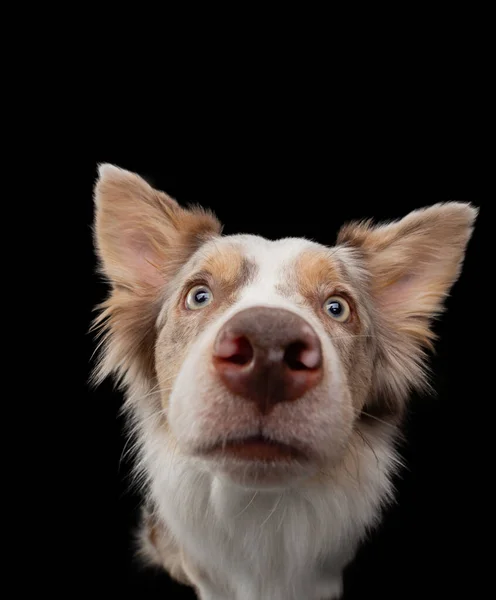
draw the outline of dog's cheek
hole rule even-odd
[[[347,374],[353,405],[358,417],[371,391],[373,370],[375,351],[370,339],[366,338],[352,343],[348,353],[349,359],[347,363]]]
[[[165,404],[164,408],[167,408],[168,400],[178,374],[191,346],[201,330],[199,320],[196,318],[188,319],[183,317],[181,318],[170,318],[160,333],[157,342],[155,351],[157,376],[162,395],[162,403]]]
[[[355,414],[359,414],[371,389],[371,385],[374,355],[374,350],[373,346],[370,342],[370,338],[363,336],[353,338],[344,335],[342,336],[330,336],[332,343],[334,349],[339,358],[338,368],[342,370],[344,374],[347,387],[349,401]]]

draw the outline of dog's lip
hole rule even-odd
[[[278,441],[267,437],[263,435],[253,435],[244,437],[232,439],[212,445],[202,453],[210,457],[221,457],[237,459],[242,461],[275,462],[307,459],[305,452],[299,447]]]

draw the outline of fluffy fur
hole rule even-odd
[[[139,537],[140,553],[148,563],[166,569],[176,580],[193,586],[201,600],[335,600],[342,595],[341,574],[366,532],[378,522],[383,508],[394,498],[390,479],[398,465],[395,443],[411,389],[426,386],[425,353],[433,344],[432,321],[442,310],[444,299],[458,277],[477,212],[469,204],[450,202],[416,211],[390,224],[352,223],[342,228],[333,249],[299,238],[272,242],[253,235],[221,236],[221,226],[212,214],[199,208],[186,209],[136,175],[109,165],[102,165],[95,189],[95,242],[102,272],[112,288],[94,324],[101,336],[101,352],[95,372],[96,382],[114,374],[126,393],[126,407],[137,442],[137,470],[145,484],[143,520]],[[259,306],[290,310],[306,320],[320,338],[324,360],[322,381],[296,402],[277,404],[269,415],[259,416],[254,405],[231,394],[220,382],[211,364],[213,342],[221,327],[240,311]],[[211,459],[204,454],[211,445],[260,433],[278,442],[303,446],[311,460],[280,464],[244,462],[221,455]],[[337,295],[349,302],[352,315],[346,323],[337,323],[322,309],[325,299]],[[185,296],[198,283],[209,286],[214,300],[202,310],[186,310]]]

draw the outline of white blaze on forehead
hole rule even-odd
[[[240,292],[239,300],[236,304],[237,308],[255,305],[260,305],[286,307],[292,306],[289,300],[279,291],[278,286],[287,280],[287,270],[297,259],[302,252],[309,249],[325,249],[321,245],[302,238],[289,238],[273,241],[261,237],[249,235],[230,236],[233,242],[237,242],[241,248],[244,256],[256,266],[254,277]]]

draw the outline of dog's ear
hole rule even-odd
[[[376,321],[379,325],[379,336],[383,342],[382,356],[378,362],[388,368],[377,370],[382,389],[391,396],[403,396],[408,388],[420,384],[424,380],[422,364],[423,349],[432,347],[434,336],[431,328],[432,320],[444,309],[444,301],[460,274],[467,245],[472,233],[478,210],[469,204],[458,202],[447,202],[414,211],[399,221],[375,226],[369,222],[353,223],[344,226],[338,234],[338,243],[355,249],[363,262],[369,277],[370,291],[375,307]]]
[[[95,186],[95,242],[103,272],[112,283],[138,292],[161,286],[171,274],[180,267],[207,238],[220,233],[220,224],[212,214],[200,208],[184,209],[173,199],[164,193],[153,188],[142,178],[135,174],[108,164],[99,166],[99,177]]]
[[[91,329],[99,332],[101,351],[93,373],[93,382],[98,383],[111,373],[116,374],[119,381],[129,385],[151,380],[154,376],[154,351],[156,339],[156,319],[164,299],[163,293],[167,283],[207,239],[220,234],[221,226],[212,214],[200,208],[185,209],[164,193],[153,188],[139,176],[111,165],[101,165],[94,192],[95,204],[95,243],[101,270],[112,286],[109,298],[99,306],[100,312]]]
[[[397,222],[373,226],[369,222],[348,224],[342,228],[338,235],[338,244],[347,244],[363,251],[371,279],[372,292],[381,308],[396,326],[404,329],[408,333],[427,338],[431,335],[425,329],[432,317],[442,311],[444,299],[460,274],[465,252],[477,214],[477,209],[466,203],[448,202],[412,212]]]

